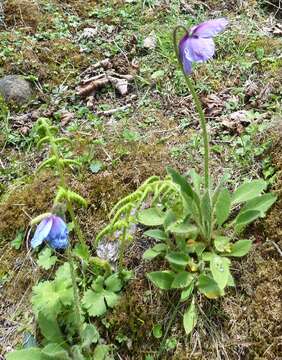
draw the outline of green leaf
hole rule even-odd
[[[222,252],[226,252],[230,251],[230,238],[223,236],[217,236],[214,240],[214,245],[217,251]]]
[[[226,286],[235,287],[235,282],[233,277],[231,273],[230,272],[227,284],[228,285]]]
[[[86,360],[86,359],[83,355],[82,350],[80,345],[73,345],[71,349],[72,359],[79,360]]]
[[[151,248],[146,250],[143,255],[142,258],[146,260],[150,260],[160,255],[165,253],[167,250],[167,245],[162,243],[160,244],[158,244]]]
[[[213,254],[213,255],[210,262],[210,269],[214,279],[218,285],[220,289],[224,289],[227,284],[230,273],[229,269],[230,265],[230,260],[228,259],[215,254]]]
[[[100,337],[99,333],[95,325],[93,324],[86,324],[83,329],[82,333],[81,334],[82,345],[80,346],[88,348],[91,344],[96,343],[97,343]]]
[[[42,354],[42,360],[71,360],[71,359],[66,350],[63,349],[59,344],[55,343],[50,343],[47,345],[41,350]]]
[[[196,325],[197,321],[197,313],[194,301],[194,298],[190,306],[184,314],[183,319],[183,323],[185,331],[186,335],[190,334]]]
[[[266,211],[272,206],[277,199],[277,196],[271,193],[269,193],[257,197],[247,202],[240,212],[241,213],[245,212],[249,210],[254,210],[259,211],[261,212],[261,216],[263,216]]]
[[[103,293],[104,296],[108,307],[112,308],[117,305],[118,302],[120,298],[120,296],[115,293],[110,291],[104,290]]]
[[[171,288],[171,285],[174,279],[174,274],[170,271],[157,271],[155,272],[151,272],[147,274],[147,276],[152,283],[157,287],[163,290],[167,290]]]
[[[208,252],[203,252],[201,256],[202,258],[202,260],[206,261],[210,261],[213,255],[213,253],[211,252],[206,251]]]
[[[155,208],[151,208],[141,211],[138,215],[138,221],[142,224],[148,226],[158,226],[163,224],[165,217],[165,213],[160,210],[161,209]]]
[[[197,194],[192,188],[191,186],[186,179],[173,169],[169,167],[168,167],[166,168],[168,173],[171,177],[174,183],[178,184],[180,186],[182,193],[186,195],[186,200],[187,198],[187,197],[195,201],[198,206],[200,202],[200,200]]]
[[[229,191],[226,189],[222,189],[219,194],[215,207],[215,210],[217,223],[220,227],[228,218],[230,213],[231,205],[231,197]]]
[[[184,238],[194,238],[198,233],[198,227],[194,225],[193,225],[188,221],[187,221],[180,223],[176,223],[169,227],[168,230],[169,231],[174,234],[177,235],[181,235],[186,237]]]
[[[93,288],[95,292],[102,292],[104,288],[104,277],[100,275],[95,279],[95,277],[92,284],[92,288]]]
[[[248,210],[246,211],[238,214],[238,215],[235,219],[235,230],[238,231],[239,231],[244,227],[255,220],[261,216],[261,212],[256,210]]]
[[[73,301],[73,297],[72,284],[69,265],[70,264],[66,263],[58,269],[56,273],[55,279],[52,281],[45,281],[40,283],[33,287],[33,292],[32,299],[33,309],[36,315],[41,311],[47,316],[55,316],[61,312],[63,305],[72,305]]]
[[[160,229],[151,229],[149,230],[145,232],[144,231],[144,235],[149,236],[147,237],[151,237],[157,240],[167,240],[168,238],[167,234],[162,230]]]
[[[165,230],[165,231],[169,231],[168,230],[177,220],[175,213],[170,209],[166,212],[163,224],[163,226]]]
[[[237,188],[232,197],[232,201],[231,201],[233,205],[250,200],[258,196],[265,190],[267,185],[265,181],[261,179],[257,180],[256,180],[246,183],[243,184]]]
[[[209,193],[209,191],[206,191],[206,192],[201,200],[201,211],[203,218],[203,224],[205,231],[205,235],[208,240],[210,239],[211,227],[211,216],[212,212],[211,205],[211,201]]]
[[[181,296],[180,301],[183,302],[187,300],[191,295],[194,289],[194,282],[193,282],[188,286],[189,287],[185,289],[181,292]]]
[[[97,345],[94,352],[93,356],[93,360],[106,360],[106,358],[109,353],[111,349],[112,348],[108,345]]]
[[[108,290],[114,292],[119,292],[122,288],[122,282],[119,277],[118,273],[115,273],[111,275],[105,280],[105,285],[107,289]]]
[[[46,270],[49,270],[56,263],[57,259],[57,257],[56,256],[52,256],[52,250],[48,247],[47,247],[41,251],[38,257],[37,264],[41,267]]]
[[[7,360],[43,360],[41,354],[41,350],[38,348],[29,348],[27,349],[19,350],[11,352],[5,355],[6,359]]]
[[[179,289],[188,287],[190,285],[194,278],[193,275],[185,271],[183,271],[177,274],[176,275],[171,285],[171,288]]]
[[[15,238],[11,243],[11,245],[14,249],[18,250],[20,249],[24,239],[24,232],[22,231],[18,231]]]
[[[103,164],[102,162],[97,160],[97,161],[92,162],[89,167],[91,172],[95,174],[99,172],[99,171],[103,169]]]
[[[156,326],[155,324],[152,330],[153,334],[154,337],[158,339],[162,337],[163,335],[163,333],[162,328],[160,324],[156,324]]]
[[[101,293],[96,293],[90,289],[85,292],[85,293],[82,299],[82,304],[87,311],[90,316],[99,316],[103,315],[106,311],[107,310],[104,298],[104,295]]]
[[[231,251],[227,254],[225,254],[225,256],[229,256],[240,257],[244,256],[248,253],[251,248],[252,245],[252,241],[250,240],[240,240],[231,245]]]
[[[41,332],[45,339],[49,342],[62,344],[64,343],[64,339],[61,331],[58,324],[56,317],[48,314],[47,316],[43,313],[45,312],[40,311],[38,314],[37,319],[38,324]]]
[[[194,170],[196,169],[191,169],[188,174],[190,177],[192,181],[194,188],[195,191],[199,196],[201,187],[202,181],[202,177]]]
[[[198,284],[198,288],[200,292],[204,294],[207,298],[212,299],[218,298],[221,294],[221,293],[220,289],[215,281],[210,277],[203,274],[202,273],[199,277]]]
[[[90,253],[89,248],[87,245],[83,244],[76,244],[75,248],[72,251],[73,254],[82,260],[88,262],[90,257]]]
[[[185,267],[188,263],[190,259],[189,256],[181,252],[169,252],[165,257],[171,265],[172,264],[178,266]]]

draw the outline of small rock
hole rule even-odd
[[[151,34],[147,37],[144,39],[143,46],[145,49],[152,50],[156,48],[157,44],[157,38],[155,34],[153,33]]]
[[[18,105],[28,102],[32,94],[32,89],[30,83],[24,79],[20,76],[16,75],[8,75],[0,79],[0,94],[4,97],[5,101],[14,103]]]

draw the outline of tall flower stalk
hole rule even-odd
[[[188,88],[191,93],[197,112],[198,112],[204,145],[204,173],[205,187],[209,192],[210,182],[209,157],[209,139],[208,135],[205,115],[199,98],[195,89],[193,81],[189,75],[192,73],[192,62],[202,62],[207,60],[213,56],[214,52],[214,44],[212,38],[214,35],[223,30],[228,23],[226,19],[222,18],[221,19],[211,20],[193,27],[190,31],[182,26],[178,26],[174,29],[173,36],[174,48],[177,59],[184,76]],[[184,30],[185,34],[178,44],[177,35],[179,30]]]
[[[59,174],[59,187],[54,201],[55,205],[62,201],[66,202],[67,211],[74,226],[74,231],[82,247],[86,248],[86,243],[80,227],[76,219],[73,206],[73,201],[77,202],[83,205],[86,205],[86,201],[79,195],[69,189],[67,183],[64,172],[66,167],[72,165],[79,165],[75,160],[62,158],[60,154],[58,144],[65,142],[69,142],[67,138],[58,138],[54,136],[54,133],[57,129],[49,124],[48,119],[41,118],[39,122],[38,134],[42,133],[43,137],[39,140],[38,145],[46,142],[50,144],[50,148],[51,156],[41,164],[40,168],[48,166],[51,166],[57,170]],[[70,268],[73,291],[76,321],[79,336],[80,340],[83,329],[83,321],[81,316],[81,312],[79,296],[79,291],[76,279],[76,273],[70,245],[65,247]]]

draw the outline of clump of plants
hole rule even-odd
[[[6,355],[7,360],[44,359],[81,360],[113,360],[114,347],[99,335],[99,329],[104,325],[98,319],[117,304],[124,286],[133,275],[123,268],[123,256],[126,245],[133,240],[133,224],[141,224],[147,227],[145,234],[155,240],[155,245],[144,252],[143,258],[149,262],[162,257],[162,268],[147,274],[148,279],[159,289],[176,292],[178,299],[158,351],[157,358],[163,353],[166,336],[179,311],[183,309],[183,324],[186,334],[190,334],[196,325],[198,316],[197,303],[200,293],[212,300],[224,295],[227,287],[235,285],[231,270],[231,258],[245,256],[251,248],[251,240],[240,238],[244,228],[253,221],[264,216],[276,199],[275,194],[265,193],[267,185],[264,180],[258,179],[244,183],[232,191],[227,187],[228,175],[224,175],[218,184],[214,184],[209,165],[209,142],[205,116],[191,77],[193,63],[206,61],[214,55],[215,49],[213,37],[225,29],[228,23],[226,19],[214,19],[188,29],[176,27],[174,34],[175,52],[199,116],[204,146],[204,177],[191,168],[186,177],[171,168],[167,168],[167,176],[163,179],[157,176],[150,177],[133,193],[118,202],[110,214],[111,222],[97,235],[96,244],[107,235],[114,235],[119,241],[119,269],[115,272],[108,261],[92,255],[75,214],[76,206],[87,206],[85,199],[69,187],[65,176],[66,171],[81,164],[75,160],[67,157],[69,139],[58,136],[58,129],[51,124],[48,119],[42,118],[37,123],[38,146],[49,144],[50,156],[40,165],[38,170],[48,167],[59,177],[59,184],[54,196],[54,203],[49,212],[40,215],[30,222],[37,226],[30,243],[35,252],[39,249],[38,265],[47,270],[57,267],[53,280],[40,281],[33,289],[32,304],[38,328],[38,335],[30,347],[14,351]],[[178,30],[184,31],[184,36],[178,41]],[[155,327],[156,338],[161,337]]]
[[[193,63],[206,61],[214,55],[215,47],[212,37],[227,27],[227,19],[215,19],[198,25],[187,31],[184,27],[177,27],[174,32],[174,44],[177,57],[188,87],[191,93],[199,116],[204,146],[204,176],[199,175],[195,170],[191,169],[186,178],[171,168],[167,168],[167,177],[164,179],[154,176],[145,181],[136,191],[118,202],[112,211],[110,224],[99,233],[97,243],[107,234],[119,233],[120,249],[132,240],[131,223],[144,224],[148,229],[144,234],[156,240],[156,244],[142,255],[144,259],[150,261],[161,257],[166,260],[167,268],[148,273],[147,277],[156,287],[162,290],[175,291],[179,292],[179,299],[169,323],[171,325],[176,316],[181,304],[183,309],[183,324],[186,334],[190,333],[196,325],[198,316],[197,305],[198,293],[204,294],[210,300],[225,295],[227,287],[235,285],[231,270],[231,259],[241,257],[247,254],[251,247],[251,239],[241,239],[241,234],[246,226],[264,215],[276,200],[276,196],[271,193],[265,193],[267,185],[264,180],[258,179],[244,183],[232,191],[227,186],[228,174],[224,175],[218,184],[214,185],[209,166],[209,142],[205,116],[191,77]],[[184,30],[185,34],[178,42],[177,35],[179,30]],[[164,339],[161,344],[158,356],[163,352]]]
[[[112,359],[113,347],[101,338],[94,318],[100,317],[117,304],[124,284],[131,278],[131,273],[125,270],[114,272],[108,261],[91,256],[89,248],[85,242],[82,231],[75,216],[74,205],[87,206],[86,201],[78,194],[70,189],[67,183],[65,173],[68,168],[80,165],[77,161],[64,156],[69,139],[57,136],[58,129],[50,124],[48,119],[42,118],[37,123],[38,146],[48,143],[50,147],[50,156],[40,165],[38,170],[49,167],[60,177],[59,185],[54,198],[54,205],[50,212],[42,214],[31,221],[31,225],[38,224],[30,243],[32,248],[36,250],[46,244],[39,254],[38,259],[38,265],[47,271],[55,265],[58,266],[53,280],[40,281],[33,289],[31,301],[38,327],[38,336],[30,347],[12,352],[6,355],[7,360],[28,359],[40,360],[49,359],[73,359],[77,360],[88,359],[106,360]],[[75,247],[72,243],[71,236],[72,232],[77,241]],[[67,261],[62,261],[63,253],[65,249]],[[71,219],[69,223],[65,223],[67,218]]]

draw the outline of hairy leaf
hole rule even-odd
[[[191,295],[194,289],[194,282],[192,282],[186,289],[182,290],[181,295],[181,299],[180,297],[181,302],[183,302],[187,300]]]
[[[234,193],[232,197],[232,203],[233,205],[250,200],[258,196],[265,190],[267,185],[265,181],[261,179],[257,180],[254,180],[250,182],[245,183],[239,186]]]
[[[227,254],[225,254],[225,256],[229,256],[240,257],[245,256],[250,250],[252,245],[252,241],[250,240],[240,240],[231,245],[231,251]]]
[[[53,314],[46,316],[43,311],[39,311],[37,318],[37,321],[41,332],[45,339],[49,342],[62,344],[64,343],[64,339],[62,333],[60,329],[57,321],[56,316],[52,315]]]
[[[171,285],[171,288],[179,289],[188,287],[190,285],[194,278],[193,275],[185,271],[183,271],[177,274],[176,275]]]
[[[19,350],[11,352],[5,355],[6,359],[7,360],[44,360],[42,359],[41,350],[38,348],[29,348],[27,349]]]
[[[217,251],[222,252],[226,252],[230,251],[230,238],[223,236],[217,236],[214,240],[214,245]]]
[[[163,213],[160,209],[156,208],[151,208],[141,211],[138,215],[138,219],[141,224],[148,226],[158,226],[163,224],[165,217],[165,213]]]
[[[206,275],[202,274],[199,277],[198,285],[199,291],[203,293],[207,298],[212,299],[218,298],[221,294],[221,293],[220,289],[215,281],[210,277]]]
[[[149,230],[145,232],[144,231],[144,235],[149,236],[147,237],[151,237],[157,240],[167,240],[167,235],[163,230],[159,229],[151,229]]]
[[[261,212],[261,216],[263,216],[266,211],[272,206],[277,199],[277,196],[271,193],[269,193],[257,197],[247,202],[240,212],[241,213],[251,210],[259,211]]]
[[[231,197],[228,190],[223,188],[219,194],[215,207],[216,216],[217,224],[220,226],[228,219],[231,207]]]
[[[56,256],[52,256],[52,251],[50,248],[46,247],[43,251],[41,251],[38,257],[37,264],[41,267],[46,270],[49,270],[56,262],[57,261],[57,257]]]
[[[152,281],[155,286],[163,290],[167,290],[171,288],[171,285],[174,279],[174,274],[170,271],[157,271],[155,272],[151,272],[147,274],[147,278],[148,277],[150,281]]]
[[[90,289],[85,292],[85,293],[82,299],[82,304],[87,311],[90,316],[99,316],[103,315],[106,311],[107,310],[105,302],[104,295],[101,293],[94,292],[94,291]]]
[[[190,259],[189,256],[181,252],[170,252],[164,257],[167,259],[169,263],[174,265],[179,266],[185,267],[188,263]]]
[[[214,254],[211,259],[210,264],[210,269],[214,279],[218,285],[220,289],[224,289],[227,284],[230,272],[229,271],[230,264],[230,260],[221,256]]]
[[[183,319],[183,323],[185,331],[186,335],[190,334],[196,325],[197,321],[197,313],[194,301],[193,299],[191,304],[184,314]]]

